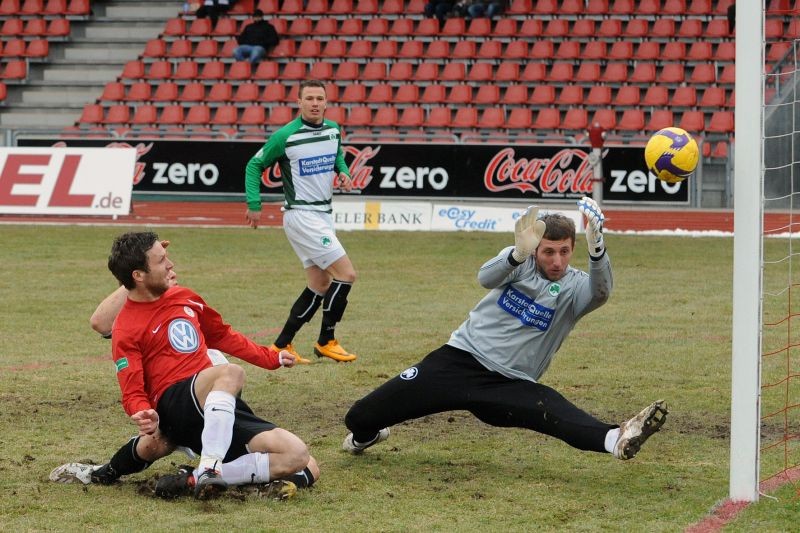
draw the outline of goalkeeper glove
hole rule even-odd
[[[586,217],[586,228],[585,228],[589,254],[594,259],[599,259],[605,252],[605,245],[602,230],[603,228],[604,216],[598,204],[591,198],[587,197],[583,197],[577,203],[579,211]]]
[[[515,247],[512,251],[512,256],[515,262],[519,264],[527,260],[538,245],[541,240],[546,228],[544,221],[537,219],[539,208],[536,206],[529,206],[526,210],[517,220],[515,224]]]

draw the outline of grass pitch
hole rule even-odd
[[[346,232],[339,234],[360,274],[336,336],[360,358],[349,365],[329,361],[271,372],[246,365],[245,397],[257,413],[304,438],[322,467],[322,479],[288,503],[225,498],[209,503],[185,499],[167,503],[138,493],[141,483],[187,460],[176,453],[114,487],[59,485],[46,480],[51,468],[68,461],[103,462],[136,431],[120,407],[109,342],[92,333],[87,320],[98,302],[116,286],[105,265],[112,239],[126,227],[3,226],[0,230],[0,428],[0,512],[5,530],[173,530],[444,531],[680,531],[706,515],[728,492],[732,239],[607,235],[616,281],[610,302],[581,321],[542,380],[603,420],[621,422],[658,397],[668,400],[669,420],[632,461],[620,462],[607,455],[577,451],[552,438],[524,430],[490,428],[463,411],[435,415],[394,427],[390,439],[357,458],[342,452],[343,417],[351,403],[444,343],[484,292],[476,280],[478,266],[514,239],[507,234]],[[169,250],[181,283],[196,290],[235,327],[265,344],[271,343],[305,282],[301,267],[280,229],[154,228],[173,243]],[[796,527],[797,495],[791,488],[746,510],[729,531],[787,531]],[[317,316],[294,340],[298,352],[309,357],[320,324]],[[584,269],[587,261],[584,237],[579,235],[573,265]]]

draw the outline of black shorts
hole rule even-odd
[[[204,412],[196,397],[194,390],[195,375],[171,386],[166,390],[158,402],[157,411],[159,415],[159,429],[175,445],[188,447],[200,455],[202,448],[201,437],[204,425]],[[263,420],[254,414],[252,409],[238,396],[236,402],[232,441],[223,462],[227,462],[249,453],[247,445],[253,437],[265,431],[269,431],[277,427],[274,423]]]

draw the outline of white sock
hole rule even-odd
[[[230,485],[238,485],[254,483],[266,483],[270,481],[269,464],[269,453],[249,453],[238,458],[230,462],[224,464],[222,479]]]
[[[199,467],[201,472],[209,468],[220,470],[223,459],[226,455],[232,439],[232,432],[234,421],[235,397],[226,391],[210,391],[207,397],[204,408],[204,416],[205,420],[201,438],[202,449]]]
[[[606,435],[605,440],[604,447],[607,452],[612,453],[620,434],[620,428],[615,428],[608,431]]]

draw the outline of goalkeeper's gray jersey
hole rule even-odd
[[[610,261],[606,252],[600,260],[590,262],[589,273],[570,267],[560,281],[551,281],[538,273],[533,256],[516,268],[508,262],[508,257],[513,247],[507,247],[480,268],[478,279],[481,285],[492,290],[473,308],[467,318],[451,336],[447,344],[471,353],[487,368],[510,378],[537,381],[547,368],[559,347],[581,317],[605,303],[610,295],[613,282]]]

